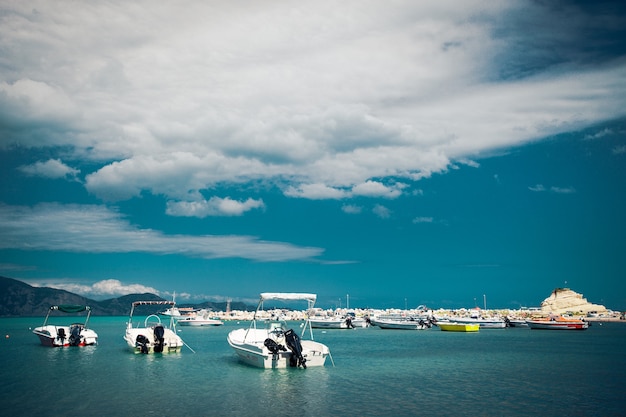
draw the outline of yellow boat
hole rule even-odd
[[[480,327],[479,323],[454,323],[456,322],[442,323],[440,322],[436,324],[440,327],[442,331],[466,332],[478,332]]]

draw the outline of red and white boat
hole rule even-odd
[[[526,322],[530,329],[553,330],[584,330],[589,327],[589,323],[583,320],[579,319],[574,319],[562,317],[542,319],[527,320]]]

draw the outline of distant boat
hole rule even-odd
[[[62,304],[60,305],[54,305],[50,307],[45,318],[43,325],[34,329],[33,333],[38,336],[42,345],[51,347],[82,346],[93,345],[97,344],[98,335],[95,331],[87,328],[87,324],[91,313],[91,307],[83,305],[72,305]],[[66,313],[77,313],[86,311],[87,315],[84,323],[75,323],[68,326],[48,324],[49,314],[53,311],[58,311]]]
[[[220,326],[224,324],[220,319],[213,316],[211,311],[206,309],[202,309],[198,311],[185,316],[177,321],[177,324],[183,326],[192,326],[196,327],[211,326]]]
[[[478,332],[480,328],[480,325],[476,323],[470,323],[448,322],[438,322],[437,325],[442,331],[459,332]]]
[[[450,320],[458,323],[473,324],[478,324],[481,329],[497,329],[506,327],[506,323],[504,319],[498,318],[469,317],[456,317]]]
[[[133,327],[132,321],[135,308],[141,305],[168,305],[175,308],[175,301],[136,301],[132,303],[129,319],[124,338],[133,352],[145,354],[160,353],[175,353],[180,352],[184,343],[182,339],[176,333],[174,319],[171,315],[167,327],[163,325],[159,316],[155,314],[151,314],[145,318],[143,326]]]
[[[316,316],[316,315],[309,317],[309,321],[312,328],[323,329],[346,329],[363,328],[368,327],[369,323],[363,318],[357,317],[353,314],[349,314],[345,316],[335,316],[331,317],[323,316]]]
[[[430,319],[414,318],[411,317],[407,318],[373,318],[371,321],[372,325],[380,327],[382,329],[412,330],[423,330],[431,328],[433,324]]]
[[[527,320],[526,322],[531,329],[548,330],[584,330],[589,327],[589,323],[583,320],[576,319],[572,319],[561,317],[555,318],[541,319]]]
[[[330,354],[329,347],[313,340],[313,333],[308,320],[304,324],[302,331],[302,337],[309,326],[310,339],[304,340],[292,329],[288,328],[287,323],[276,320],[263,320],[257,318],[264,301],[270,300],[307,301],[311,310],[316,299],[316,294],[296,293],[260,293],[260,300],[249,328],[243,328],[231,331],[227,337],[227,341],[241,360],[247,364],[265,369],[282,368],[306,368],[310,366],[324,366],[325,360]],[[257,328],[257,322],[265,323],[265,328]]]

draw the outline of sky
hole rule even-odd
[[[235,300],[256,304],[260,292],[316,292],[319,307],[408,308],[424,305],[433,308],[515,308],[539,305],[556,287],[569,287],[594,303],[626,311],[626,5],[621,1],[280,1],[117,1],[97,2],[2,0],[0,10],[0,274],[34,285],[65,289],[98,300],[149,291],[182,302]]]

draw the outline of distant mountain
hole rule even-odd
[[[0,277],[0,317],[41,316],[46,314],[51,305],[64,304],[70,304],[89,305],[92,310],[92,315],[107,316],[123,316],[129,314],[132,302],[142,300],[165,300],[152,293],[126,295],[121,297],[99,301],[94,300],[63,290],[45,287],[33,287],[21,281],[5,277]],[[226,303],[204,302],[200,304],[181,304],[180,307],[208,308],[217,311],[226,311]],[[250,310],[246,304],[237,302],[231,305],[232,310]],[[136,309],[138,314],[147,314],[154,313],[154,309],[143,311],[146,307]]]

